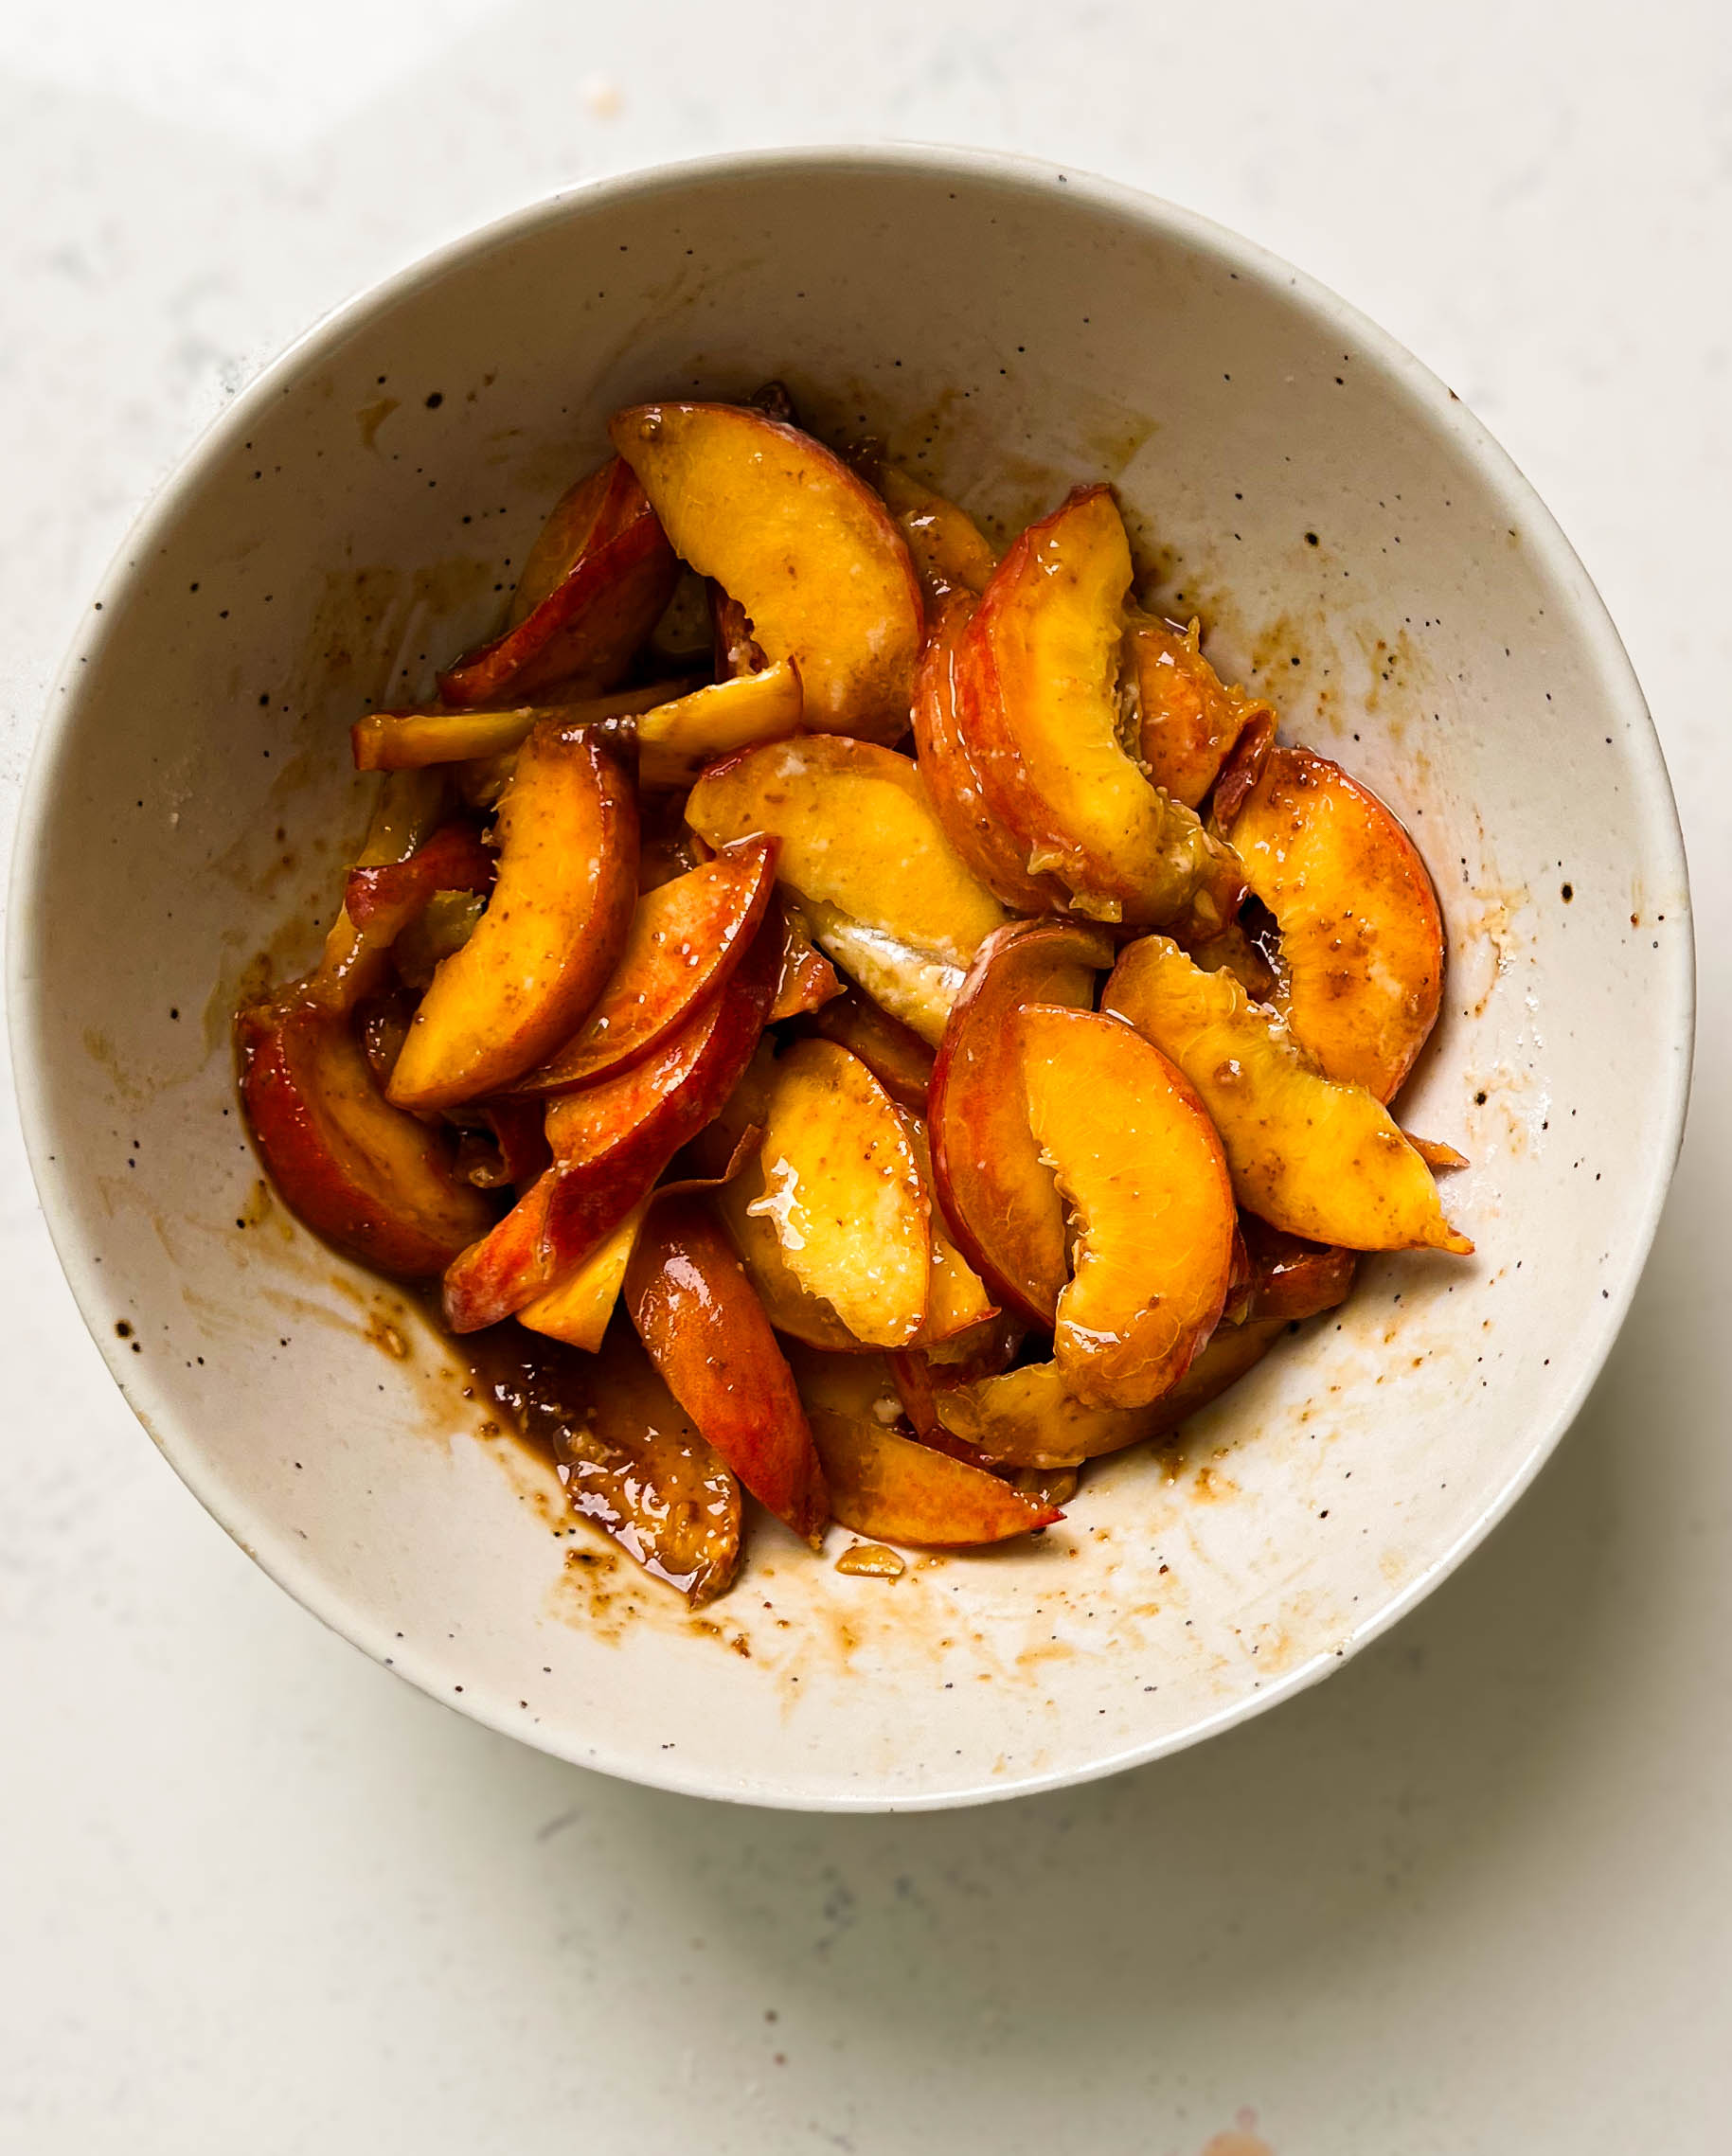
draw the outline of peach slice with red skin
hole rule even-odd
[[[591,1084],[649,1056],[719,990],[756,936],[773,892],[777,841],[758,837],[721,850],[712,860],[639,898],[618,965],[581,1025],[553,1058],[512,1086],[516,1094],[551,1094]]]
[[[764,1312],[723,1231],[696,1194],[672,1194],[652,1204],[626,1272],[625,1297],[634,1327],[670,1392],[747,1489],[814,1548],[820,1544],[830,1512],[824,1472],[792,1374]]]
[[[616,414],[609,429],[616,447],[634,467],[676,552],[700,573],[713,578],[745,613],[754,641],[770,661],[793,660],[804,687],[805,723],[813,730],[891,741],[904,734],[924,619],[921,594],[902,534],[879,497],[837,457],[803,432],[750,407],[684,402],[633,407]]]
[[[1239,1323],[1268,1321],[1296,1322],[1341,1305],[1350,1294],[1359,1254],[1293,1237],[1246,1213],[1240,1221],[1248,1272]]]
[[[1054,1506],[1032,1503],[995,1474],[897,1430],[901,1403],[882,1357],[823,1354],[795,1348],[789,1358],[825,1470],[832,1518],[854,1532],[919,1547],[955,1548],[990,1545],[1054,1523],[1063,1516]]]
[[[434,1275],[492,1224],[493,1206],[458,1173],[452,1136],[389,1104],[346,1016],[292,991],[281,1001],[243,1010],[237,1021],[241,1097],[256,1144],[284,1201],[303,1223],[342,1252],[382,1272],[409,1279]]]
[[[1152,782],[1184,806],[1199,811],[1217,781],[1225,759],[1247,726],[1262,715],[1274,719],[1268,704],[1245,697],[1240,687],[1226,688],[1199,647],[1199,624],[1193,618],[1185,630],[1150,615],[1132,613],[1126,632],[1126,652],[1136,687],[1139,753]]]
[[[1229,851],[1208,835],[1193,811],[1156,791],[1120,743],[1118,685],[1132,563],[1122,519],[1106,488],[1078,489],[1059,510],[1023,534],[1005,556],[962,634],[958,651],[963,688],[955,714],[991,812],[1013,835],[1026,874],[1057,877],[1077,909],[1099,919],[1146,926],[1194,916],[1217,926],[1229,917],[1243,887]]]
[[[780,923],[768,918],[727,985],[654,1054],[596,1085],[553,1098],[545,1124],[553,1164],[491,1232],[464,1251],[445,1272],[443,1297],[446,1321],[458,1333],[479,1329],[512,1314],[587,1259],[652,1188],[675,1153],[711,1121],[734,1090],[752,1057],[767,1015],[779,965]]]
[[[932,1265],[931,1221],[918,1157],[900,1112],[863,1061],[833,1042],[809,1038],[794,1044],[776,1065],[765,1103],[758,1165],[763,1190],[749,1209],[773,1222],[787,1270],[806,1293],[828,1305],[855,1340],[868,1346],[902,1347],[913,1340],[924,1325]]]
[[[390,940],[440,892],[488,893],[495,875],[495,856],[484,846],[474,826],[455,822],[440,827],[420,847],[404,859],[396,863],[358,864],[350,869],[345,883],[344,907],[353,924]]]
[[[499,865],[487,911],[463,948],[437,968],[393,1073],[389,1096],[398,1105],[424,1113],[497,1092],[540,1062],[573,1033],[602,989],[624,948],[636,900],[637,810],[633,787],[614,757],[593,736],[543,725],[526,742],[498,817]]]
[[[605,690],[617,681],[660,618],[678,580],[678,563],[666,535],[630,466],[616,457],[563,497],[528,559],[508,628],[438,677],[439,695],[448,705],[460,708],[489,705],[513,697],[520,701],[559,683],[580,694]]]
[[[1237,1210],[1221,1142],[1192,1087],[1161,1053],[1117,1019],[1078,1009],[1034,1006],[1016,1021],[1031,1131],[1076,1223],[1074,1274],[1058,1297],[1054,1356],[1070,1394],[1086,1405],[1144,1406],[1177,1383],[1221,1317],[1232,1267]]]
[[[1017,914],[1033,915],[1068,909],[1069,894],[1055,876],[1029,874],[1009,832],[991,805],[958,718],[963,700],[973,692],[959,658],[964,636],[974,611],[974,598],[962,594],[946,601],[928,633],[917,676],[913,714],[919,766],[926,780],[932,804],[950,843],[973,875],[1005,905]]]
[[[995,1300],[1042,1327],[1050,1327],[1068,1274],[1063,1214],[1051,1169],[1043,1164],[1029,1123],[1015,1018],[1030,1003],[1092,1007],[1095,972],[1113,963],[1112,943],[1098,932],[1064,922],[1017,922],[998,931],[981,946],[939,1049],[929,1094],[928,1121],[938,1197],[956,1242]]]
[[[1124,1018],[1172,1060],[1192,1083],[1221,1136],[1237,1198],[1244,1208],[1290,1234],[1355,1250],[1437,1249],[1469,1256],[1473,1245],[1446,1221],[1430,1171],[1376,1098],[1363,1088],[1328,1078],[1299,1045],[1276,1012],[1253,1004],[1231,973],[1202,971],[1170,939],[1149,935],[1120,953],[1101,1007]]]
[[[1305,748],[1275,746],[1235,816],[1228,831],[1250,886],[1278,923],[1286,984],[1277,1002],[1295,1035],[1330,1077],[1361,1085],[1385,1103],[1399,1090],[1436,1023],[1441,997],[1445,937],[1436,894],[1422,860],[1397,818],[1373,793],[1333,762]]]

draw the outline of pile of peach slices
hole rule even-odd
[[[1346,1299],[1360,1251],[1472,1250],[1442,1213],[1432,1172],[1460,1158],[1404,1133],[1387,1113],[1439,1010],[1444,935],[1428,872],[1396,817],[1334,761],[1277,740],[1270,706],[1223,685],[1187,630],[1136,608],[1127,532],[1109,489],[1083,486],[1000,554],[964,512],[867,448],[841,458],[800,429],[776,388],[746,404],[661,403],[618,412],[613,458],[563,496],[527,560],[503,631],[439,676],[437,700],[353,726],[356,767],[389,775],[317,970],[238,1020],[242,1090],[253,1134],[283,1198],[308,1227],[381,1274],[441,1284],[443,1318],[528,1434],[550,1443],[572,1506],[696,1605],[724,1590],[740,1566],[743,1489],[815,1547],[832,1520],[865,1537],[843,1568],[899,1572],[896,1544],[944,1550],[998,1542],[1051,1524],[1087,1461],[1168,1432],[1251,1368],[1284,1329]]]

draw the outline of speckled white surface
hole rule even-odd
[[[1727,960],[1705,943],[1697,1115],[1636,1313],[1583,1420],[1510,1523],[1432,1602],[1326,1687],[1196,1753],[1102,1786],[973,1815],[827,1821],[711,1809],[589,1778],[457,1721],[324,1635],[229,1545],[143,1441],[86,1341],[53,1263],[9,1123],[0,1229],[8,1374],[0,1488],[0,2148],[34,2151],[562,2148],[1117,2150],[1187,2156],[1237,2129],[1241,2156],[1719,2147],[1726,2137],[1728,1652],[1732,1498],[1715,1260],[1732,1189]],[[1450,379],[1532,475],[1600,582],[1646,685],[1673,769],[1705,923],[1732,900],[1722,689],[1732,655],[1725,611],[1732,92],[1723,25],[1705,5],[1571,11],[1243,6],[1217,9],[1218,54],[1178,11],[1106,5],[1057,30],[1031,8],[888,5],[863,15],[397,3],[274,17],[208,8],[8,9],[0,26],[0,672],[7,824],[46,680],[132,511],[232,386],[319,309],[455,230],[573,176],[749,141],[917,135],[1001,143],[1113,171],[1233,223],[1337,285]]]

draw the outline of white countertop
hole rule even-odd
[[[329,1637],[229,1544],[155,1455],[107,1379],[53,1263],[9,1107],[0,1123],[0,2149],[49,2156],[608,2150],[1103,2151],[1109,2156],[1556,2156],[1730,2146],[1732,1434],[1723,1340],[1732,1142],[1719,1112],[1732,1070],[1732,757],[1725,706],[1732,664],[1732,47],[1714,0],[1401,8],[1241,0],[1200,12],[1112,0],[1070,9],[884,0],[872,8],[306,0],[293,9],[12,0],[0,20],[0,799],[7,835],[46,683],[129,518],[229,391],[319,311],[443,238],[562,182],[670,156],[774,141],[923,136],[1030,150],[1139,183],[1238,227],[1324,277],[1399,335],[1476,407],[1552,505],[1605,594],[1650,695],[1679,793],[1705,939],[1696,1116],[1637,1308],[1586,1414],[1515,1516],[1421,1611],[1320,1689],[1200,1750],[1104,1785],[977,1812],[875,1819],[774,1816],[652,1794],[567,1769],[458,1719]]]

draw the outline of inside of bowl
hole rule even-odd
[[[1009,173],[983,161],[865,156],[729,166],[580,193],[464,245],[315,335],[239,405],[164,497],[109,585],[58,694],[68,709],[41,781],[19,919],[25,1096],[51,1219],[82,1304],[130,1399],[195,1490],[266,1566],[331,1623],[451,1702],[572,1758],[692,1789],[817,1805],[939,1802],[1068,1777],[1180,1742],[1321,1671],[1415,1595],[1533,1470],[1602,1355],[1641,1258],[1676,1137],[1689,1001],[1686,898],[1657,752],[1615,640],[1574,559],[1458,406],[1343,310],[1185,219],[1055,174]],[[741,395],[774,375],[832,439],[871,432],[1007,535],[1079,480],[1111,479],[1133,520],[1152,593],[1169,614],[1200,615],[1218,663],[1277,701],[1285,735],[1341,757],[1404,816],[1437,880],[1452,947],[1444,1016],[1399,1113],[1472,1160],[1446,1194],[1479,1256],[1367,1261],[1351,1303],[1302,1330],[1191,1430],[1176,1461],[1126,1454],[1087,1481],[1061,1527],[1001,1555],[914,1562],[898,1582],[841,1576],[761,1518],[740,1586],[701,1620],[562,1513],[552,1483],[462,1397],[455,1359],[402,1295],[337,1260],[291,1223],[262,1181],[235,1101],[228,1020],[261,954],[282,978],[309,956],[366,803],[347,764],[346,724],[369,705],[427,692],[434,668],[491,628],[545,508],[602,450],[609,411],[652,395]]]

